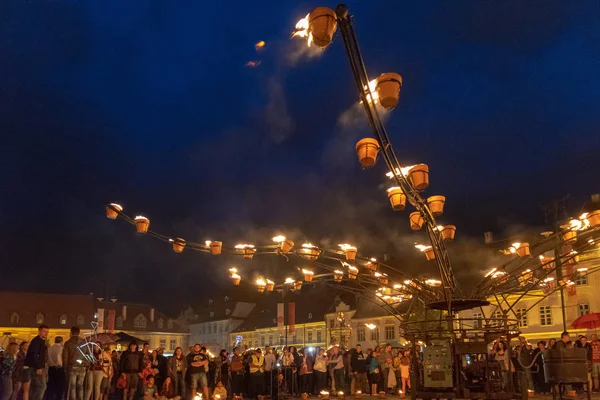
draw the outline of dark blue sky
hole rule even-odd
[[[370,171],[360,171],[354,152],[355,141],[370,134],[359,110],[352,109],[358,97],[339,35],[324,53],[308,57],[300,42],[288,39],[295,22],[319,4],[307,2],[89,1],[8,1],[0,4],[0,105],[1,161],[0,268],[3,288],[87,292],[104,290],[106,279],[119,298],[156,303],[174,309],[224,283],[219,273],[197,284],[198,278],[226,265],[196,254],[174,255],[161,244],[135,235],[130,227],[103,218],[103,204],[116,200],[131,214],[140,212],[150,217],[152,229],[194,240],[213,238],[262,242],[279,229],[316,242],[350,240],[377,253],[406,247],[408,213],[393,215],[386,202],[382,162]],[[460,235],[480,239],[483,231],[544,222],[539,206],[569,192],[573,197],[570,206],[575,209],[598,188],[600,137],[600,4],[596,1],[352,1],[348,3],[370,76],[393,70],[404,77],[400,104],[387,118],[388,130],[402,163],[426,162],[431,168],[431,185],[425,195],[447,194],[447,212],[442,221],[457,224]],[[267,43],[258,54],[253,45],[261,39]],[[261,60],[257,68],[244,67],[249,60]],[[161,292],[177,293],[165,301]]]

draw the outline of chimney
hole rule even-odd
[[[127,307],[128,306],[124,305],[122,307],[122,315],[121,313],[123,320],[126,320],[127,316],[126,313],[127,315]]]
[[[592,203],[600,203],[600,193],[596,193],[591,195],[591,199]]]
[[[383,257],[384,262],[386,262],[390,260],[390,255],[388,254],[384,254]]]
[[[150,310],[150,321],[153,322],[154,322],[155,316],[155,310],[156,309],[152,308]]]
[[[491,244],[493,241],[493,232],[489,231],[484,233],[484,239],[486,244]]]

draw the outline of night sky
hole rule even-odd
[[[381,161],[371,170],[361,171],[353,148],[358,139],[372,135],[357,104],[358,96],[339,34],[325,52],[307,52],[302,41],[288,39],[296,21],[321,4],[283,1],[39,1],[8,0],[0,3],[0,289],[109,294],[122,300],[151,303],[171,313],[229,287],[225,268],[241,260],[217,259],[188,251],[176,256],[166,244],[135,234],[133,226],[104,218],[104,204],[115,201],[130,215],[141,213],[151,218],[151,229],[192,240],[218,239],[227,242],[267,243],[275,233],[326,245],[349,241],[374,254],[413,252],[407,212],[392,213],[386,195],[385,167]],[[591,193],[599,192],[600,106],[600,1],[361,1],[348,2],[370,78],[387,71],[400,73],[404,79],[400,103],[386,118],[388,132],[403,164],[428,163],[431,183],[425,195],[444,194],[448,197],[442,222],[458,225],[459,249],[483,241],[483,231],[517,231],[520,226],[541,226],[544,222],[540,206],[570,193],[569,208],[575,212]],[[282,268],[280,264],[263,258],[251,261],[252,268]],[[253,46],[262,39],[267,43],[261,52]],[[247,61],[261,61],[257,68],[246,67]]]

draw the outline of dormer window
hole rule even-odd
[[[309,320],[313,318],[313,316],[311,312],[310,314],[309,312],[308,317]]]
[[[59,323],[62,325],[66,325],[67,323],[67,316],[64,314],[60,316]]]
[[[19,314],[15,312],[14,311],[11,315],[10,322],[11,320],[11,324],[15,325],[18,324],[19,320]]]
[[[44,315],[42,313],[38,313],[36,316],[36,324],[43,324],[44,322]]]
[[[214,317],[214,312],[210,312],[209,317],[210,315],[210,318]]]
[[[229,301],[229,297],[227,296],[225,296],[224,299],[225,302]]]
[[[229,316],[231,312],[231,310],[230,309],[226,309],[225,313],[227,317],[228,316]]]
[[[169,329],[173,329],[173,321],[169,319],[167,323],[168,330]]]
[[[158,327],[159,329],[163,329],[164,327],[164,321],[161,317],[158,321]]]
[[[134,322],[134,327],[137,328],[146,328],[147,326],[147,321],[146,317],[142,314],[137,314],[139,315],[135,317]]]

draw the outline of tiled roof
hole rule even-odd
[[[369,301],[363,299],[357,306],[356,311],[352,317],[354,319],[361,319],[376,318],[381,317],[390,316],[390,312],[388,310],[381,307]],[[408,309],[410,302],[404,302],[394,309],[396,309],[398,315],[404,314]]]
[[[78,325],[78,316],[82,316],[83,322],[80,326],[89,326],[90,322],[93,318],[96,311],[94,305],[94,299],[92,295],[53,294],[41,293],[0,292],[0,323],[2,326],[27,327],[34,327],[39,325],[38,314],[43,315],[43,323],[52,328]],[[61,316],[66,316],[66,324],[61,324]],[[10,318],[14,315],[19,318]]]
[[[107,322],[108,310],[115,310],[115,331],[122,330],[144,332],[188,332],[187,327],[180,324],[180,322],[160,312],[149,305],[142,304],[115,302],[97,302],[97,308],[105,308],[105,325]],[[145,320],[145,327],[138,325],[136,327],[135,319],[142,315]],[[154,319],[152,322],[151,313],[154,309]],[[124,305],[126,307],[125,318],[123,315]],[[122,325],[119,325],[119,321],[122,321]]]

